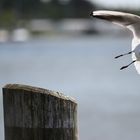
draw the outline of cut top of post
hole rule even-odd
[[[68,100],[77,104],[76,100],[73,98],[69,96],[67,96],[59,92],[54,91],[50,90],[37,87],[30,86],[26,85],[16,84],[8,84],[2,88],[5,89],[18,89],[16,90],[20,89],[19,90],[29,91],[33,93],[35,93],[48,94],[54,96],[58,98],[60,98],[64,100]]]

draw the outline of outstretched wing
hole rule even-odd
[[[127,28],[133,32],[134,37],[140,38],[140,17],[136,15],[128,13],[113,11],[104,11],[100,10],[98,11],[93,11],[92,16],[98,18],[106,20],[111,22],[120,26],[126,27]]]

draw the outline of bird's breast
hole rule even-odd
[[[140,61],[140,44],[134,49],[134,53],[137,60]]]

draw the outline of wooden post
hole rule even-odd
[[[5,140],[78,140],[77,133],[77,103],[71,98],[60,93],[44,89],[28,86],[24,85],[12,84],[7,84],[3,89],[3,94],[4,114],[5,136]]]

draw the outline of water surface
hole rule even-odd
[[[140,77],[135,70],[134,66],[131,66],[128,70],[120,71],[119,68],[123,65],[128,64],[131,60],[131,56],[126,56],[117,60],[113,59],[115,55],[131,50],[131,42],[130,38],[94,36],[81,36],[72,38],[64,37],[54,38],[36,39],[23,43],[10,43],[0,44],[0,89],[7,83],[14,83],[27,84],[58,91],[71,96],[77,99],[79,106],[78,118],[79,120],[79,132],[80,140],[130,140],[134,139],[139,140],[140,138],[140,96],[139,92],[140,88],[139,84],[140,82]],[[2,101],[2,93],[1,96],[0,134],[3,137],[3,124]]]

